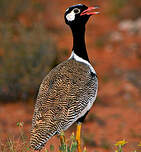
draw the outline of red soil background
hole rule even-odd
[[[131,152],[136,149],[139,152],[141,149],[137,146],[141,139],[141,62],[141,32],[134,33],[133,31],[123,30],[119,27],[122,20],[113,19],[109,14],[108,11],[110,7],[110,1],[102,1],[98,0],[92,1],[80,0],[82,1],[75,0],[71,1],[57,0],[53,0],[52,2],[46,1],[40,1],[41,3],[45,3],[46,7],[45,11],[39,14],[35,14],[31,11],[28,15],[24,14],[19,17],[19,21],[27,26],[30,26],[32,20],[37,20],[37,22],[42,20],[45,22],[46,28],[50,30],[52,34],[51,35],[56,42],[58,48],[59,62],[60,62],[68,58],[71,52],[72,42],[71,30],[65,25],[63,16],[66,8],[77,3],[82,3],[89,6],[100,5],[100,10],[101,14],[91,17],[87,25],[86,38],[88,54],[91,62],[97,72],[99,81],[99,88],[97,100],[88,115],[85,122],[82,127],[82,148],[85,144],[88,152],[111,152],[115,150],[114,144],[118,141],[124,139],[128,141],[128,143],[125,148],[125,152]],[[24,130],[29,138],[30,134],[31,123],[34,106],[32,99],[26,102],[19,101],[15,103],[0,104],[0,135],[1,143],[5,144],[6,140],[9,136],[14,138],[15,142],[19,143],[18,139],[20,135],[19,129],[16,125],[17,122],[24,122]],[[56,136],[47,142],[46,148],[51,144],[55,144],[56,152],[59,140]],[[75,132],[76,125],[67,130],[67,137],[73,131]],[[68,54],[64,56],[64,50],[69,50]],[[128,12],[128,7],[122,12],[124,13]],[[18,151],[23,151],[19,149]]]

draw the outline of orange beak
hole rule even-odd
[[[84,10],[80,15],[80,16],[85,15],[95,15],[100,13],[96,11],[93,10],[100,8],[97,6],[93,7],[88,7],[88,9]]]

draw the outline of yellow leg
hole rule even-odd
[[[81,123],[80,123],[78,124],[77,125],[76,136],[76,140],[78,144],[77,149],[78,147],[78,152],[81,152],[81,144],[80,140],[81,128]]]

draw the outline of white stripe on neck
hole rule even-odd
[[[94,69],[90,63],[86,60],[80,57],[73,52],[75,51],[72,51],[71,55],[68,60],[70,59],[74,59],[79,62],[81,62],[89,66],[89,67],[91,71],[92,72],[96,74],[95,70]]]

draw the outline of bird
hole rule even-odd
[[[67,130],[72,124],[77,123],[76,140],[78,144],[78,152],[81,152],[80,138],[81,126],[86,116],[90,110],[93,104],[96,99],[98,88],[98,80],[96,72],[90,62],[88,56],[85,41],[85,26],[90,17],[90,16],[98,14],[96,10],[98,8],[97,6],[89,7],[83,4],[78,4],[68,7],[64,14],[65,23],[69,26],[72,32],[73,39],[73,43],[72,52],[69,58],[58,65],[49,72],[43,80],[40,86],[35,105],[34,114],[33,113],[31,132],[30,143],[31,147],[35,150],[41,150],[45,145],[49,139],[53,136],[57,134],[61,134],[61,132]]]

